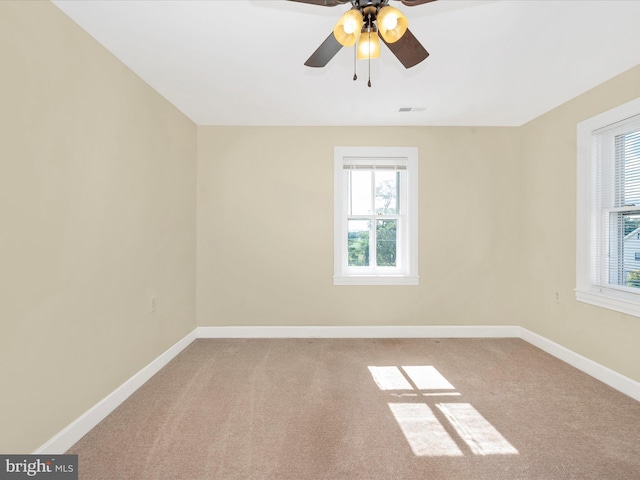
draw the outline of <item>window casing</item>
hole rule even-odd
[[[416,148],[408,147],[336,147],[334,153],[334,284],[339,285],[418,285],[417,250],[417,213],[418,157]]]
[[[640,247],[640,98],[578,124],[578,166],[576,298],[580,301],[634,315],[640,316],[640,263],[637,252]]]

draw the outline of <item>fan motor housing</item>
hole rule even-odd
[[[352,3],[354,7],[362,9],[366,7],[373,7],[378,8],[388,3],[389,0],[353,0]]]

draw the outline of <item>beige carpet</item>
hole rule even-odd
[[[361,340],[281,339],[275,340],[197,340],[67,452],[78,454],[81,480],[174,479],[296,479],[438,479],[501,480],[640,479],[640,403],[610,388],[523,341],[516,339],[367,339]]]

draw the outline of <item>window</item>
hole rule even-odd
[[[406,147],[335,147],[334,159],[334,285],[418,285],[417,252],[417,213],[418,157],[416,148]]]
[[[637,252],[640,246],[640,98],[580,123],[578,127],[577,283],[576,296],[578,300],[640,317],[640,256]]]

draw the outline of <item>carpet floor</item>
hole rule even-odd
[[[79,455],[80,480],[176,479],[185,480],[324,480],[425,479],[468,480],[575,480],[640,479],[640,403],[519,339],[197,339],[67,452]]]

